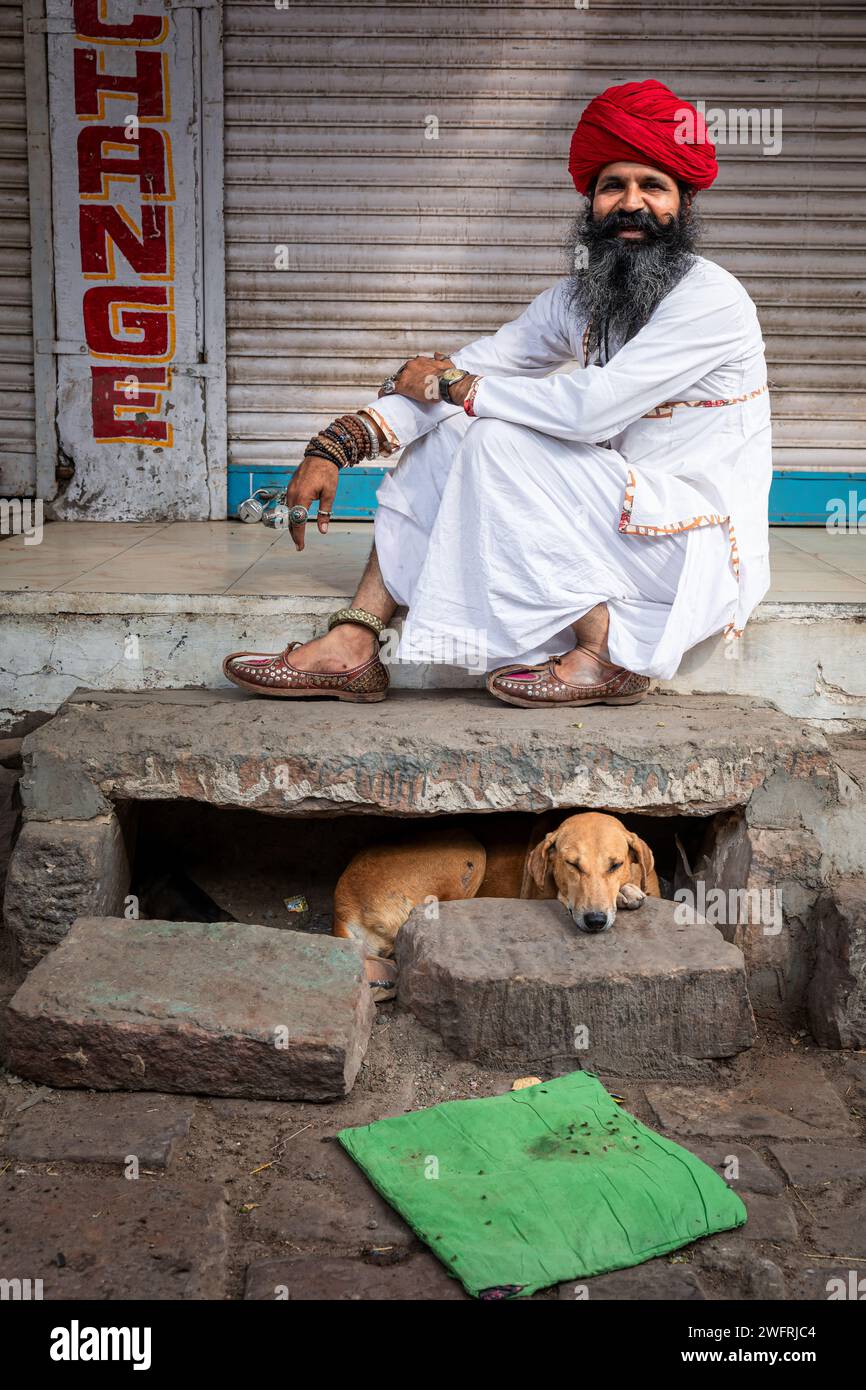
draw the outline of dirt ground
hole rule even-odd
[[[191,1098],[189,1132],[179,1140],[166,1172],[143,1173],[144,1181],[176,1189],[199,1183],[219,1186],[225,1195],[228,1238],[224,1250],[222,1297],[256,1297],[254,1272],[273,1268],[266,1261],[303,1259],[308,1297],[328,1297],[334,1283],[328,1257],[351,1263],[359,1297],[380,1278],[383,1267],[395,1269],[394,1298],[437,1298],[439,1271],[401,1220],[380,1200],[334,1139],[339,1129],[453,1099],[494,1095],[509,1089],[519,1070],[503,1073],[458,1060],[394,1002],[379,1007],[369,1050],[353,1092],[341,1102],[318,1104]],[[827,1297],[826,1280],[838,1269],[866,1275],[866,1055],[818,1050],[807,1037],[764,1025],[757,1045],[732,1061],[714,1064],[699,1090],[711,1093],[704,1134],[661,1131],[702,1155],[757,1154],[758,1179],[743,1166],[742,1194],[750,1212],[746,1227],[701,1241],[640,1268],[631,1284],[596,1287],[600,1297],[742,1299]],[[31,1201],[41,1179],[85,1178],[116,1183],[118,1164],[70,1163],[59,1157],[44,1163],[18,1158],[0,1158],[4,1209]],[[59,1121],[73,1103],[80,1120],[87,1106],[105,1102],[91,1093],[50,1092],[2,1072],[0,1076],[0,1153],[22,1115],[55,1110]],[[601,1080],[623,1098],[624,1107],[654,1129],[661,1129],[657,1106],[692,1089],[678,1078],[649,1084],[602,1073]],[[772,1149],[794,1123],[804,1136],[793,1141],[809,1149],[815,1160],[809,1186],[791,1183]],[[836,1107],[836,1133],[827,1133],[820,1104]],[[572,1297],[562,1285],[535,1295],[539,1298]],[[679,1294],[664,1282],[672,1271],[683,1284]],[[154,1111],[160,1098],[142,1095],[142,1104]],[[403,1290],[398,1276],[403,1269],[414,1274]],[[766,1105],[770,1107],[756,1118],[752,1102]]]

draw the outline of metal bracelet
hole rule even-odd
[[[372,422],[360,412],[352,416],[359,421],[369,439],[370,445],[370,451],[369,456],[371,460],[378,459],[380,452],[380,446],[377,432]]]

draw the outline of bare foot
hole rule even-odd
[[[593,653],[579,646],[565,655],[554,665],[554,671],[559,678],[568,684],[577,686],[598,684],[611,678],[611,667],[606,646],[600,659]]]
[[[289,662],[297,670],[311,672],[339,672],[353,669],[371,658],[378,647],[378,640],[371,631],[359,625],[346,623],[339,625],[324,635],[293,649],[288,655]]]

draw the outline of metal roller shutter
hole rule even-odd
[[[508,320],[563,271],[562,242],[578,203],[566,169],[569,137],[583,104],[606,85],[656,75],[684,96],[712,108],[780,108],[783,119],[781,152],[765,156],[757,144],[719,146],[719,184],[703,196],[705,253],[738,275],[758,303],[765,334],[774,404],[777,467],[866,467],[866,308],[862,292],[866,214],[866,13],[860,4],[713,4],[673,3],[508,4],[488,3],[302,4],[283,9],[248,0],[225,3],[226,179],[230,463],[247,466],[297,462],[300,444],[332,414],[360,404],[395,361],[414,351],[453,347]],[[425,138],[429,115],[439,122],[438,139]],[[287,269],[274,270],[275,247],[282,245]]]
[[[35,409],[31,307],[31,278],[23,21],[21,0],[11,3],[0,3],[0,495],[32,494],[36,482]]]

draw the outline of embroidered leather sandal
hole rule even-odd
[[[223,673],[230,682],[252,693],[283,698],[329,698],[350,702],[363,703],[378,702],[384,699],[390,683],[389,675],[377,652],[365,662],[354,668],[339,672],[310,672],[298,670],[289,662],[289,653],[303,644],[294,640],[280,653],[235,652],[226,657],[223,664]],[[369,629],[378,637],[385,625],[376,616],[359,609],[343,609],[330,616],[328,630],[344,622],[356,623]]]
[[[555,664],[564,658],[558,656],[534,666],[514,664],[497,668],[487,676],[487,688],[495,697],[506,703],[524,708],[534,708],[554,705],[575,707],[599,703],[615,705],[637,703],[644,699],[650,684],[650,679],[604,661],[593,653],[595,660],[610,673],[606,680],[593,684],[572,685],[561,679],[555,672]]]

